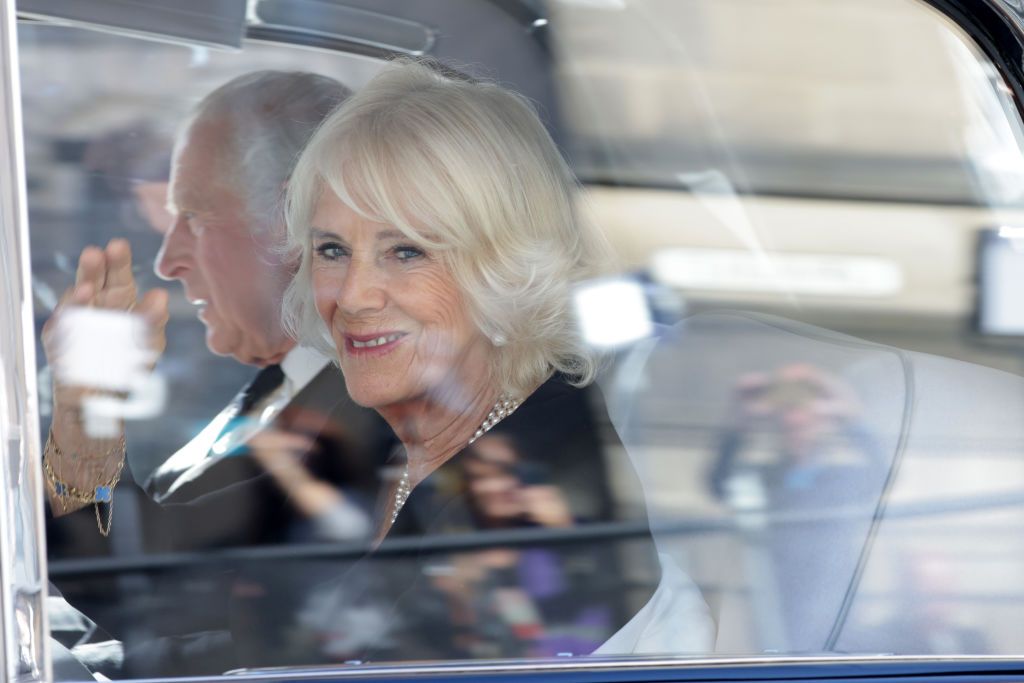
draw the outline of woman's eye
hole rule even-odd
[[[315,248],[316,255],[320,258],[331,261],[340,259],[345,255],[345,251],[344,247],[336,243],[331,242],[318,245]]]
[[[394,247],[392,251],[396,259],[400,261],[409,261],[426,255],[424,251],[416,247],[405,245]]]

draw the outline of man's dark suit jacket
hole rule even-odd
[[[161,505],[159,511],[147,505],[155,533],[146,535],[163,540],[150,547],[154,550],[176,551],[274,544],[313,539],[312,524],[297,511],[272,478],[249,454],[244,445],[227,456],[188,453],[195,448],[191,442],[155,471],[144,486],[151,499]],[[349,397],[340,370],[330,364],[293,398],[267,427],[315,437],[316,449],[301,458],[315,478],[337,487],[350,501],[370,512],[376,496],[377,471],[394,444],[394,436],[377,412],[357,406]]]
[[[229,630],[230,596],[255,559],[242,559],[216,552],[225,549],[325,541],[317,535],[317,526],[297,509],[270,475],[242,448],[219,458],[205,451],[188,458],[178,457],[196,444],[194,440],[166,462],[190,465],[158,468],[143,488],[134,483],[127,472],[119,487],[113,529],[123,520],[136,522],[148,558],[160,553],[162,562],[141,571],[105,573],[101,576],[55,576],[53,581],[70,603],[126,644],[126,675],[146,676],[227,670],[236,665],[222,635]],[[371,514],[376,496],[378,466],[390,452],[395,437],[376,412],[359,407],[349,398],[340,371],[330,364],[293,398],[268,426],[315,436],[316,448],[302,457],[314,477],[337,487],[351,501]],[[49,520],[49,534],[56,539],[71,539],[82,534],[99,536],[91,506],[75,513]],[[132,502],[138,512],[131,521],[116,513],[131,507]],[[235,402],[225,410],[236,412]]]

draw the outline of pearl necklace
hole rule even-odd
[[[503,394],[497,401],[480,426],[469,440],[467,446],[472,444],[517,409],[521,405],[522,401]],[[409,466],[406,462],[395,495],[393,509],[391,516],[391,524],[395,522],[399,513],[406,502],[412,490],[410,479]]]

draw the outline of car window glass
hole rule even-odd
[[[472,274],[494,254],[453,241],[448,225],[381,225],[381,211],[316,200],[307,215],[309,269],[285,249],[285,196],[302,201],[291,172],[305,141],[337,105],[387,69],[384,58],[249,39],[237,53],[36,21],[19,24],[39,385],[47,486],[51,629],[62,653],[109,677],[187,676],[279,666],[606,656],[1018,655],[1022,509],[1020,342],[1024,321],[1015,297],[1022,270],[1021,122],[1008,88],[987,57],[952,22],[921,2],[555,1],[509,9],[395,8],[405,20],[427,27],[449,78],[487,78],[525,94],[578,180],[567,215],[604,235],[611,257],[576,282],[573,246],[519,251],[517,225],[493,243],[515,282]],[[525,310],[536,304],[536,282],[548,276],[575,346],[600,359],[591,384],[577,388],[570,363],[549,367],[525,392],[444,393],[458,442],[422,477],[387,397],[422,391],[414,379],[470,364],[481,347],[489,358],[524,358],[551,337]],[[386,175],[435,185],[378,181],[409,208],[429,203],[456,187],[484,232],[501,223],[480,178],[503,178],[502,203],[533,181],[499,158],[457,183],[395,164]],[[306,345],[293,348],[279,316],[293,275],[334,293],[306,312],[330,325],[298,328]],[[71,294],[83,248],[112,241],[83,258],[112,264],[108,275]],[[166,337],[157,340],[137,313],[164,311],[158,287],[167,291]],[[396,158],[413,159],[397,134],[372,138]],[[400,371],[379,360],[419,340]],[[416,159],[427,169],[446,162],[432,147]],[[406,111],[397,104],[378,118],[381,131]],[[461,272],[445,254],[461,249],[469,266]],[[78,319],[66,303],[77,296],[90,305]],[[388,312],[376,319],[351,312],[376,306]]]

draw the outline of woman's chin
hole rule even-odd
[[[402,397],[401,392],[397,392],[394,387],[380,386],[366,386],[359,384],[347,383],[349,394],[353,401],[364,408],[379,409],[402,401]]]
[[[358,405],[364,408],[375,408],[377,404],[374,400],[373,396],[367,395],[361,392],[353,391],[349,385],[348,389],[351,399]]]

